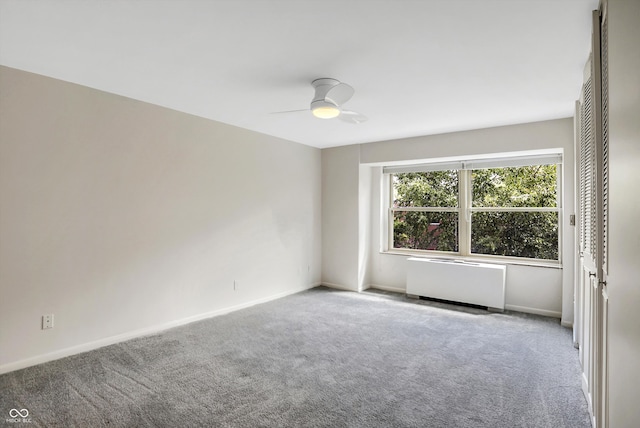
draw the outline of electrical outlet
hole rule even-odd
[[[50,329],[54,327],[54,315],[52,314],[47,314],[42,316],[42,328],[43,330],[48,329]]]

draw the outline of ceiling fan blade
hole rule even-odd
[[[325,96],[325,98],[337,105],[341,105],[349,100],[353,96],[354,92],[354,88],[347,84],[343,83],[339,83],[328,90]]]
[[[359,113],[353,111],[343,110],[342,110],[340,115],[338,117],[340,120],[351,123],[356,124],[362,123],[367,121],[368,119],[367,117]]]
[[[305,109],[301,109],[285,111],[270,112],[269,114],[277,114],[292,113],[305,111],[309,111],[309,109],[307,108]]]

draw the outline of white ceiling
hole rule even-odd
[[[596,9],[598,0],[232,0],[29,0],[0,0],[0,64],[42,74],[320,148],[572,116],[582,79],[582,71],[589,52],[591,10]],[[307,108],[314,93],[310,81],[322,77],[334,77],[355,87],[355,95],[344,107],[367,115],[370,121],[357,125],[334,120],[317,120],[308,112],[269,114],[277,111]]]

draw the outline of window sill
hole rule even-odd
[[[562,264],[557,261],[549,261],[526,259],[521,259],[513,257],[491,256],[463,256],[458,254],[436,253],[417,251],[402,250],[394,249],[395,250],[380,251],[380,254],[410,257],[416,257],[432,259],[451,260],[459,260],[479,263],[477,262],[492,264],[527,266],[536,267],[558,269],[562,269]]]

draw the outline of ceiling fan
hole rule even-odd
[[[356,112],[343,109],[341,106],[349,100],[353,95],[355,91],[350,85],[331,78],[320,78],[315,80],[311,83],[315,90],[315,93],[310,105],[310,110],[314,117],[322,119],[328,119],[337,118],[343,121],[356,124],[364,122],[369,119],[365,116]],[[307,111],[307,109],[278,112],[275,113],[289,113],[301,111]]]

